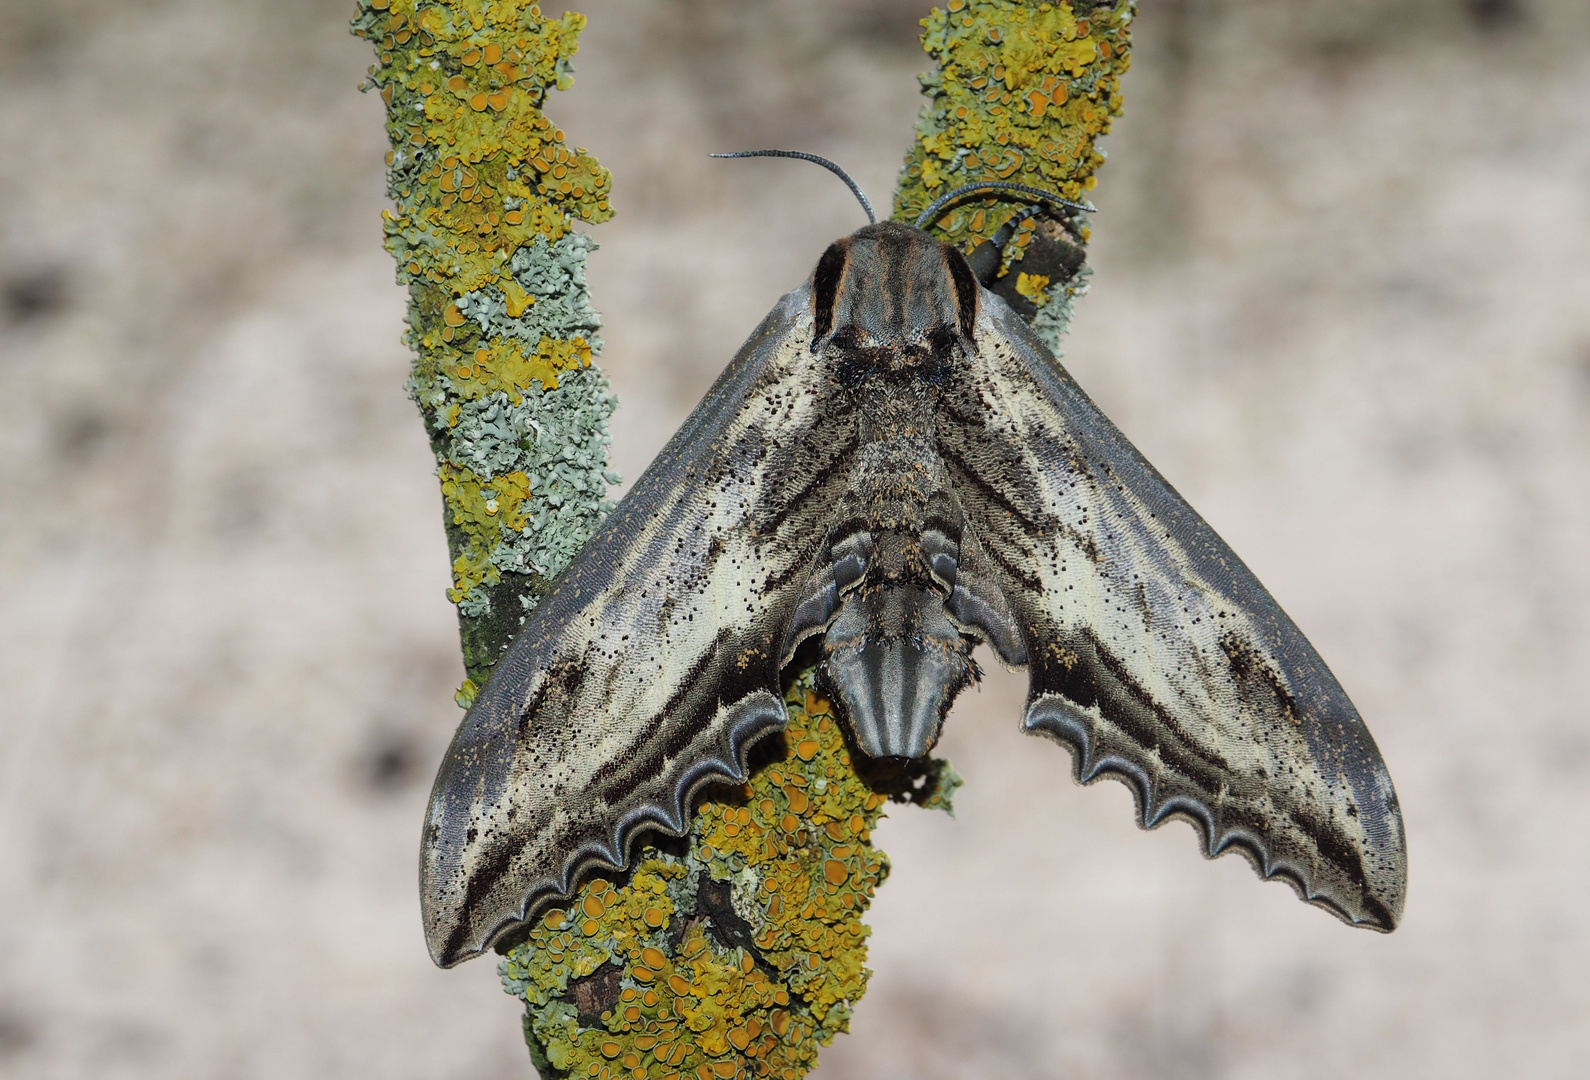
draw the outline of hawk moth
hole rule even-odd
[[[624,868],[635,836],[650,829],[682,835],[694,792],[709,781],[742,781],[749,746],[785,725],[780,672],[814,638],[823,678],[857,749],[874,758],[919,759],[934,746],[950,703],[979,674],[971,648],[984,642],[1004,664],[1030,673],[1024,729],[1069,746],[1077,781],[1112,775],[1132,788],[1142,828],[1179,816],[1193,823],[1210,858],[1230,848],[1348,922],[1390,932],[1402,914],[1406,861],[1401,813],[1389,775],[1367,727],[1321,658],[1243,563],[1094,405],[1025,323],[979,282],[965,256],[915,226],[875,222],[828,247],[808,280],[777,303],[680,429],[534,610],[462,722],[436,778],[423,839],[420,891],[431,957],[448,967],[483,951],[594,867]]]

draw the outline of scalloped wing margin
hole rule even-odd
[[[713,778],[743,778],[743,753],[754,740],[786,722],[780,695],[779,649],[856,452],[856,419],[811,355],[810,288],[786,295],[534,612],[462,722],[437,776],[421,848],[420,887],[426,934],[434,961],[447,967],[485,950],[554,894],[566,896],[582,871],[598,866],[624,867],[632,839],[648,826],[682,834],[690,795]]]
[[[1362,720],[1317,653],[1233,552],[1138,453],[999,298],[983,291],[976,353],[966,377],[946,394],[939,423],[940,444],[960,503],[1026,639],[1031,684],[1025,728],[1071,746],[1079,781],[1113,774],[1133,788],[1145,828],[1177,815],[1194,823],[1210,856],[1235,847],[1247,855],[1262,876],[1286,879],[1306,899],[1357,925],[1390,931],[1400,918],[1405,891],[1406,857],[1400,811],[1388,772]]]
[[[1247,827],[1220,822],[1202,797],[1164,793],[1151,774],[1128,755],[1095,752],[1092,735],[1097,719],[1079,711],[1070,701],[1056,695],[1043,695],[1029,706],[1024,726],[1027,731],[1052,739],[1072,752],[1074,780],[1086,786],[1107,778],[1123,783],[1133,794],[1138,828],[1151,831],[1172,820],[1183,819],[1197,831],[1203,856],[1211,860],[1231,850],[1239,851],[1263,880],[1278,879],[1290,885],[1301,900],[1327,910],[1349,924],[1387,932],[1395,928],[1395,920],[1382,911],[1349,910],[1336,900],[1336,892],[1317,890],[1307,869],[1288,860],[1273,856],[1262,834]]]
[[[557,873],[528,880],[514,874],[517,846],[511,838],[490,847],[467,878],[460,875],[457,905],[461,910],[493,913],[485,919],[462,919],[446,924],[446,937],[431,935],[433,961],[448,968],[487,950],[545,905],[571,896],[576,885],[593,871],[627,871],[635,842],[650,831],[681,837],[690,829],[689,809],[697,791],[715,782],[738,784],[746,781],[748,752],[759,739],[783,729],[788,718],[783,704],[776,694],[758,690],[730,707],[720,710],[712,726],[716,734],[713,747],[699,756],[682,755],[673,774],[656,786],[667,795],[644,797],[617,814],[607,839],[591,839],[568,850]],[[510,878],[507,894],[498,903],[489,903],[503,878]]]

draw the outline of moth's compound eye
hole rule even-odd
[[[941,325],[933,328],[926,336],[928,346],[934,355],[943,358],[947,358],[953,354],[961,339],[958,329],[950,326]]]
[[[977,279],[963,254],[947,245],[944,249],[950,276],[954,284],[959,318],[959,328],[965,339],[971,341],[975,339],[979,288]]]

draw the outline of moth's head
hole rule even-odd
[[[818,164],[842,179],[857,198],[871,224],[832,244],[819,261],[811,281],[814,328],[811,351],[831,354],[841,381],[862,381],[874,374],[935,379],[955,353],[973,352],[979,295],[979,281],[963,254],[922,230],[954,203],[972,195],[1020,195],[1031,203],[1029,209],[1008,221],[990,242],[996,251],[1010,240],[1016,226],[1046,206],[1089,212],[1093,208],[1028,185],[1002,180],[975,181],[942,193],[919,214],[913,226],[891,221],[877,222],[872,205],[856,181],[834,162],[814,154],[777,148],[712,154],[720,158],[794,158]]]
[[[888,360],[894,365],[912,366],[929,358],[946,359],[955,351],[972,348],[980,287],[966,259],[958,250],[911,226],[886,221],[865,227],[831,245],[818,262],[811,282],[814,323],[812,351]]]

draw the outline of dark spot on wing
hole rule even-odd
[[[508,874],[519,845],[507,837],[499,836],[494,842],[488,841],[473,862],[462,903],[458,905],[458,910],[465,913],[483,910],[482,905],[495,889],[500,880]],[[472,944],[469,940],[473,928],[470,918],[458,919],[442,946],[440,956],[454,962],[467,951]]]
[[[1296,828],[1313,839],[1322,856],[1339,869],[1356,885],[1365,892],[1364,900],[1367,905],[1372,898],[1368,895],[1367,885],[1361,858],[1355,843],[1331,822],[1317,816],[1301,817],[1294,811],[1288,815]],[[1379,909],[1384,912],[1382,904]]]
[[[1219,643],[1228,660],[1229,666],[1239,685],[1250,695],[1256,681],[1267,687],[1272,693],[1282,717],[1295,723],[1302,723],[1302,715],[1292,694],[1285,684],[1280,673],[1270,661],[1247,641],[1232,632],[1220,636]]]

